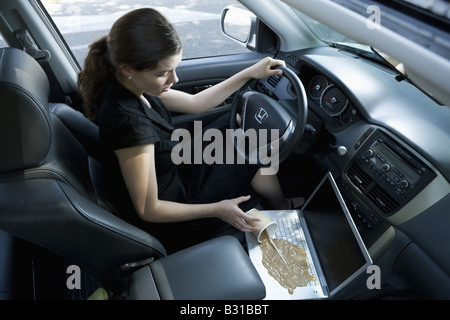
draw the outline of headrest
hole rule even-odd
[[[48,99],[50,90],[47,76],[37,61],[23,51],[13,48],[2,48],[0,52],[0,173],[16,170],[21,170],[37,166],[43,162],[49,150],[51,142],[51,121],[48,106]]]

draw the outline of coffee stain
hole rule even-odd
[[[269,275],[279,282],[282,287],[286,288],[291,295],[292,295],[296,287],[306,287],[310,281],[315,281],[316,277],[310,274],[305,250],[283,239],[271,239],[267,232],[264,232],[260,238],[260,246],[263,257],[262,262],[264,266],[268,271]]]

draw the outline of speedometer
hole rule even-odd
[[[309,87],[309,95],[314,99],[320,99],[321,96],[323,92],[328,85],[328,82],[326,78],[320,75],[316,75],[311,81]]]
[[[329,85],[324,91],[320,99],[320,106],[328,115],[333,116],[337,116],[344,112],[348,104],[348,101],[344,93],[340,89],[333,85]]]

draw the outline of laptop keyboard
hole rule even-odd
[[[280,238],[288,241],[298,246],[303,248],[306,243],[304,235],[300,224],[300,220],[296,217],[289,217],[285,218],[280,218],[276,220],[278,225],[278,229],[275,234],[275,238]]]

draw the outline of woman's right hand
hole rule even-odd
[[[258,231],[260,228],[252,226],[247,222],[254,221],[260,221],[260,219],[246,214],[239,208],[239,204],[249,200],[251,196],[242,196],[237,198],[227,200],[223,200],[219,202],[219,208],[217,216],[224,221],[230,224],[234,227],[244,232],[251,232]]]
[[[274,67],[281,66],[286,66],[285,61],[271,58],[270,57],[266,57],[245,70],[249,73],[250,78],[258,79],[262,79],[270,77],[276,75],[280,76],[284,73],[280,70]]]

